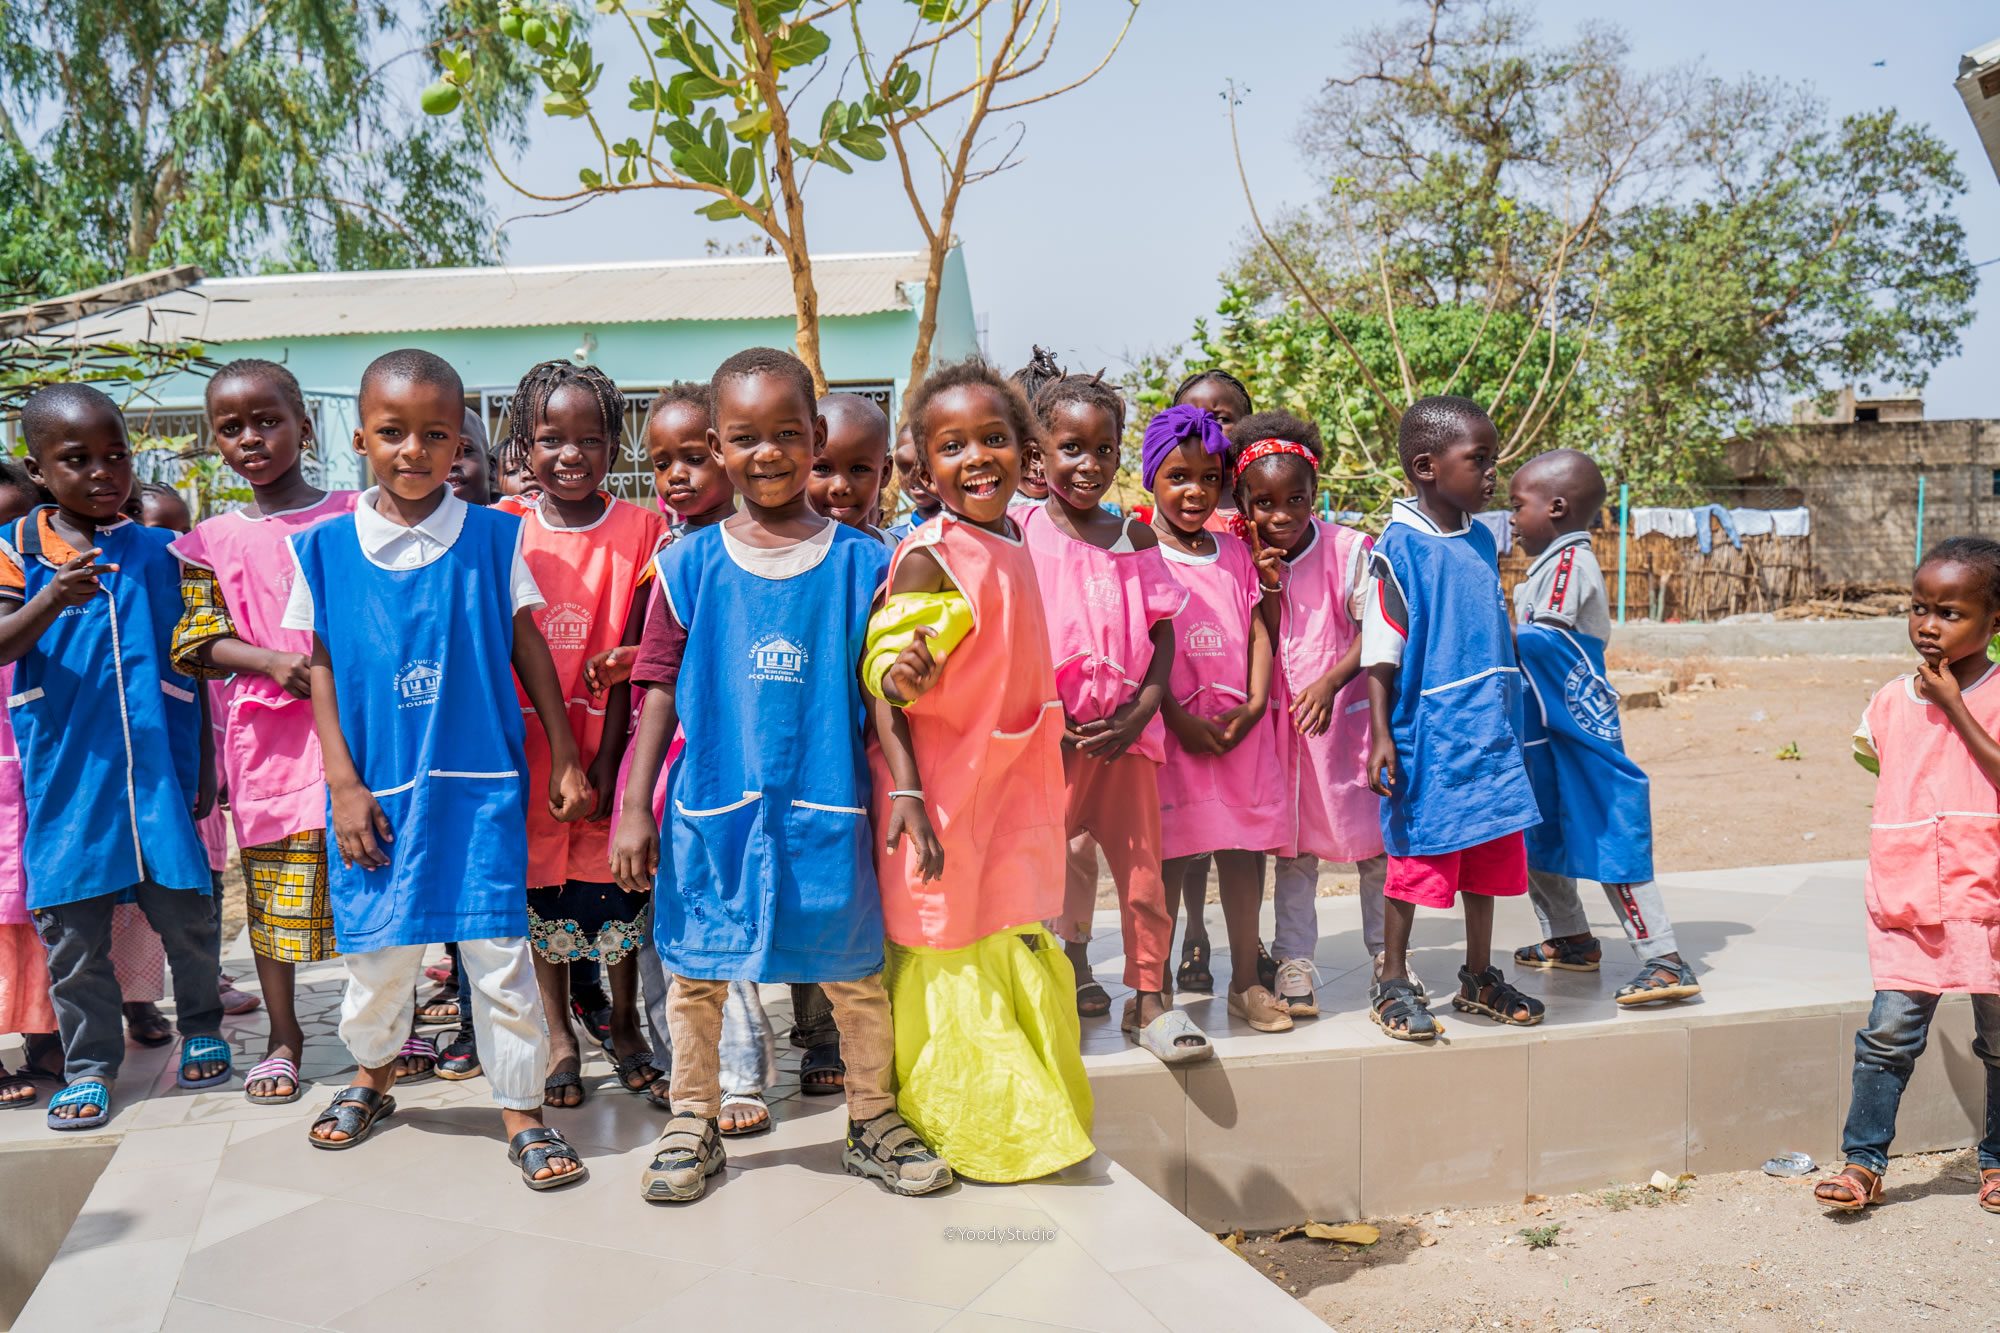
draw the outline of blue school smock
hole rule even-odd
[[[1385,850],[1396,856],[1438,855],[1471,847],[1533,826],[1540,819],[1522,755],[1523,698],[1493,537],[1472,521],[1456,533],[1443,533],[1413,505],[1399,501],[1395,515],[1371,553],[1371,570],[1382,583],[1384,609],[1405,639],[1390,720],[1400,771],[1397,789],[1381,806]]]
[[[789,983],[858,980],[883,969],[883,921],[871,847],[870,780],[863,745],[865,707],[858,674],[872,601],[885,576],[889,553],[879,541],[837,524],[816,566],[784,578],[769,578],[738,565],[719,526],[702,529],[656,557],[662,590],[688,637],[674,692],[685,744],[670,770],[654,899],[655,941],[666,971],[697,978]]]
[[[332,662],[341,728],[358,771],[390,822],[389,865],[373,870],[347,866],[329,846],[329,891],[340,952],[358,954],[402,945],[521,936],[527,934],[524,728],[511,670],[514,630],[510,577],[520,519],[499,511],[468,504],[457,540],[440,558],[412,570],[384,570],[364,554],[352,514],[329,520],[289,539],[313,596],[314,630]]]
[[[125,520],[96,530],[97,563],[119,567],[99,576],[102,592],[81,605],[65,608],[17,664],[8,704],[17,736],[27,816],[24,842],[28,908],[44,909],[129,890],[146,879],[170,889],[209,893],[212,883],[207,855],[191,815],[198,792],[201,721],[196,682],[169,667],[169,642],[182,610],[179,562],[167,548],[177,534]],[[9,534],[24,576],[23,602],[53,581],[62,563],[44,550],[44,522],[53,509],[44,505],[16,522]]]
[[[1606,677],[1603,640],[1566,627],[1530,623],[1518,629],[1517,650],[1533,702],[1526,716],[1525,757],[1542,822],[1527,832],[1528,863],[1534,870],[1612,884],[1644,883],[1653,879],[1649,779],[1623,748],[1618,696]]]

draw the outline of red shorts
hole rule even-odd
[[[1389,854],[1384,892],[1387,897],[1429,908],[1451,908],[1460,892],[1498,897],[1522,895],[1528,890],[1524,833],[1516,832],[1458,851],[1433,855],[1401,857]]]

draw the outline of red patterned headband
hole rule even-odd
[[[1245,449],[1235,464],[1233,479],[1239,480],[1248,466],[1262,459],[1276,455],[1291,454],[1304,458],[1316,473],[1319,461],[1310,450],[1296,442],[1275,438],[1265,438],[1255,442]]]

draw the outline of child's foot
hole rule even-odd
[[[237,989],[232,977],[225,973],[219,975],[219,990],[224,1015],[238,1016],[252,1012],[261,1007],[262,1001],[257,995]]]
[[[1274,990],[1278,1000],[1293,1017],[1317,1017],[1319,1010],[1316,999],[1316,989],[1319,979],[1315,966],[1309,959],[1285,959],[1277,968]]]
[[[357,1145],[368,1137],[380,1121],[394,1114],[396,1107],[395,1099],[385,1091],[357,1083],[340,1091],[309,1127],[309,1140],[314,1147],[329,1150],[343,1150]]]
[[[143,1047],[154,1048],[166,1045],[173,1040],[175,1032],[156,1005],[150,1002],[131,1002],[123,1004],[123,1013],[129,1038]]]
[[[1399,978],[1377,982],[1372,989],[1370,1015],[1373,1022],[1392,1038],[1408,1041],[1428,1041],[1436,1039],[1440,1031],[1436,1018],[1428,1010],[1426,999],[1408,980]]]
[[[550,1070],[544,1081],[544,1103],[547,1107],[566,1109],[580,1106],[585,1098],[585,1091],[580,1078],[580,1058],[575,1052],[561,1056],[552,1056]]]
[[[2000,1214],[2000,1169],[1986,1168],[1980,1171],[1980,1181],[1976,1197],[1979,1205],[1985,1212]]]
[[[302,1040],[274,1040],[267,1048],[266,1056],[245,1074],[244,1092],[247,1100],[256,1104],[288,1104],[299,1099],[301,1087],[297,1062],[301,1054]]]
[[[733,1093],[723,1096],[717,1123],[719,1133],[726,1136],[741,1136],[759,1132],[770,1127],[771,1119],[769,1108],[760,1095],[753,1093]]]
[[[518,1168],[527,1187],[538,1192],[582,1183],[589,1173],[580,1156],[559,1131],[537,1123],[510,1136],[508,1148],[508,1159]]]
[[[615,1074],[621,1086],[627,1091],[636,1095],[646,1095],[662,1077],[662,1072],[652,1063],[650,1048],[642,1044],[638,1049],[627,1055],[617,1058],[614,1065]]]
[[[1595,937],[1586,934],[1578,936],[1555,937],[1534,945],[1516,949],[1512,956],[1518,966],[1546,970],[1553,969],[1580,972],[1597,972],[1601,963],[1601,947]]]
[[[1176,974],[1175,985],[1178,992],[1212,994],[1215,985],[1210,963],[1210,942],[1206,935],[1191,934],[1184,939],[1181,959]]]
[[[455,986],[442,989],[418,1007],[415,1021],[421,1026],[440,1026],[457,1025],[461,1020],[461,998]]]
[[[109,1117],[109,1087],[103,1079],[86,1078],[72,1082],[50,1100],[46,1118],[49,1129],[64,1131],[82,1131],[102,1125]]]
[[[439,1055],[436,1068],[439,1078],[456,1081],[475,1077],[483,1072],[475,1038],[472,1033],[461,1031]]]
[[[1872,1170],[1854,1163],[1847,1163],[1837,1173],[1818,1182],[1814,1188],[1814,1199],[1833,1211],[1858,1212],[1880,1201],[1882,1197],[1882,1176]]]
[[[1615,1002],[1621,1006],[1630,1007],[1685,999],[1700,994],[1701,988],[1691,968],[1676,955],[1666,955],[1646,962],[1637,976],[1614,994]]]
[[[419,1082],[435,1076],[438,1057],[436,1047],[430,1039],[412,1034],[406,1041],[395,1059],[394,1068],[397,1081],[406,1082]]]
[[[1121,1029],[1131,1034],[1142,1047],[1168,1066],[1189,1063],[1208,1058],[1214,1053],[1208,1038],[1185,1012],[1168,1006],[1164,993],[1141,991],[1128,1000],[1121,1021]]]
[[[850,1119],[843,1154],[843,1167],[848,1173],[881,1182],[893,1193],[908,1196],[927,1194],[951,1184],[954,1177],[949,1165],[930,1149],[894,1109],[859,1124]]]
[[[1477,974],[1463,967],[1459,969],[1460,990],[1452,998],[1452,1006],[1459,1011],[1481,1014],[1506,1025],[1533,1026],[1543,1021],[1545,1008],[1541,1001],[1526,995],[1504,980],[1504,976],[1499,968],[1491,966]]]
[[[1228,1012],[1242,1019],[1255,1030],[1263,1032],[1290,1031],[1295,1025],[1290,1012],[1271,991],[1259,985],[1243,991],[1230,991],[1227,1000]]]
[[[1406,956],[1404,972],[1405,977],[1419,995],[1428,998],[1427,988]],[[1379,952],[1373,955],[1373,981],[1378,984],[1383,980],[1386,958],[1386,952]]]
[[[641,1179],[642,1198],[649,1202],[686,1202],[698,1199],[704,1193],[707,1178],[723,1168],[726,1158],[716,1121],[687,1112],[675,1113],[655,1147],[655,1152]]]
[[[826,1096],[844,1092],[845,1065],[841,1055],[838,1039],[808,1048],[802,1060],[800,1080],[802,1093],[809,1096]]]

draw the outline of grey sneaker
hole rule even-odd
[[[843,1155],[843,1166],[848,1173],[879,1181],[896,1194],[910,1196],[926,1194],[950,1185],[955,1177],[947,1163],[933,1152],[894,1109],[860,1124],[850,1120]]]
[[[1275,991],[1280,1004],[1295,1018],[1316,1016],[1319,1011],[1316,999],[1316,987],[1320,979],[1315,966],[1310,960],[1301,958],[1283,960],[1277,969]]]
[[[689,1202],[703,1196],[707,1178],[723,1168],[726,1156],[715,1120],[686,1112],[674,1114],[656,1145],[654,1156],[642,1175],[642,1197],[649,1202]]]

